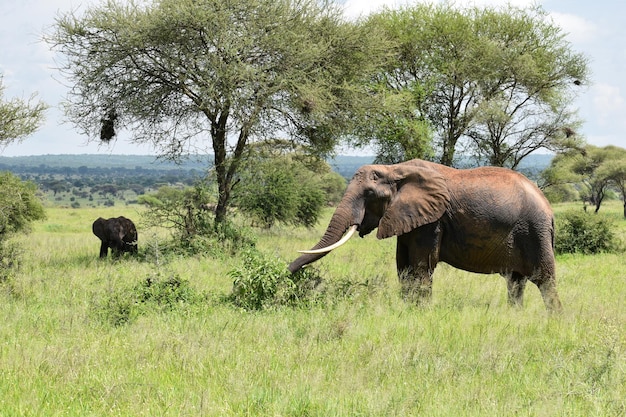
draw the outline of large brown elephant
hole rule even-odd
[[[554,220],[550,205],[540,190],[524,176],[514,171],[502,168],[490,167],[471,169],[457,169],[421,160],[413,160],[395,165],[365,165],[355,173],[322,238],[310,251],[305,251],[288,266],[292,273],[317,260],[345,242],[357,229],[361,238],[378,227],[377,236],[380,240],[397,235],[396,264],[403,294],[407,298],[417,300],[432,295],[432,275],[437,264],[441,261],[463,270],[478,273],[499,273],[506,278],[509,304],[522,305],[525,283],[529,280],[538,286],[547,309],[551,311],[562,310],[556,287],[554,251]]]
[[[106,257],[108,253],[108,248],[111,248],[112,255],[118,256],[125,252],[137,253],[137,246],[138,234],[135,225],[130,219],[120,216],[121,217],[105,219],[101,217],[94,221],[92,228],[94,234],[101,240],[100,255],[101,258]]]

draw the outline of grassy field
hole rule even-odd
[[[241,262],[239,258],[158,257],[159,234],[139,228],[141,259],[98,260],[99,241],[90,231],[94,218],[122,215],[139,220],[138,206],[48,210],[48,220],[39,223],[23,241],[23,261],[19,273],[0,285],[0,416],[622,416],[626,415],[626,282],[624,254],[589,256],[568,255],[557,258],[558,287],[565,312],[559,317],[548,317],[536,286],[528,284],[523,310],[507,307],[505,281],[498,276],[473,275],[440,264],[435,275],[432,303],[414,307],[400,300],[394,265],[395,240],[376,241],[375,237],[357,238],[317,263],[326,279],[363,283],[349,288],[351,293],[305,308],[285,308],[256,312],[242,311],[223,299],[233,289],[229,272]],[[203,301],[150,310],[119,326],[102,319],[102,311],[120,295],[152,276],[176,276],[188,281],[193,290],[205,295]],[[258,248],[287,262],[296,256],[295,250],[311,247],[321,235],[325,222],[315,230],[279,228],[259,233]],[[601,209],[617,220],[622,238],[626,235],[621,205],[613,203]]]

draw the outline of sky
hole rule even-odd
[[[37,99],[46,102],[50,107],[46,114],[46,121],[38,131],[21,142],[8,145],[3,151],[0,147],[0,155],[5,156],[56,154],[155,154],[151,147],[132,144],[121,134],[118,140],[109,145],[87,142],[87,138],[80,135],[64,117],[61,106],[69,87],[58,71],[50,48],[42,39],[43,33],[48,32],[59,15],[74,11],[81,11],[89,4],[101,4],[100,0],[0,0],[0,74],[3,78],[5,101],[14,98],[28,99],[33,93],[37,93]],[[588,59],[591,72],[591,85],[583,87],[573,105],[584,122],[581,133],[589,144],[598,146],[615,145],[626,149],[626,37],[623,18],[626,14],[626,3],[609,0],[584,1],[580,0],[510,0],[510,4],[523,7],[539,3],[563,30],[574,51],[584,54]],[[382,6],[393,7],[416,3],[425,0],[345,0],[344,6],[346,17],[355,18],[379,10]],[[499,5],[507,2],[495,0],[455,0],[456,5]]]

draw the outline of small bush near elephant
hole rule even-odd
[[[211,191],[205,182],[199,182],[194,186],[182,190],[167,186],[161,187],[156,193],[142,196],[137,200],[148,207],[142,218],[145,227],[166,228],[171,231],[171,239],[159,245],[159,251],[181,255],[208,254],[214,257],[231,256],[245,248],[253,247],[256,242],[256,238],[250,230],[229,220],[216,223],[213,210],[208,208],[210,205],[208,197]]]
[[[556,252],[560,254],[567,253],[595,254],[600,253],[615,252],[620,250],[620,244],[614,232],[615,226],[610,219],[598,215],[575,211],[571,211],[562,215],[557,218],[557,229],[555,247]]]
[[[115,326],[120,326],[131,322],[140,316],[152,312],[171,311],[186,306],[191,306],[202,302],[207,299],[203,294],[192,288],[187,280],[182,279],[176,275],[164,278],[157,275],[148,277],[130,289],[126,288],[117,290],[107,294],[95,302],[93,308],[94,315],[102,322]]]
[[[284,262],[278,258],[267,256],[255,250],[250,250],[243,254],[243,261],[241,266],[232,270],[229,274],[233,279],[233,289],[230,300],[237,306],[246,310],[259,310],[281,306],[305,305],[314,300],[315,289],[321,281],[319,276],[314,269],[306,269],[297,274],[289,273]]]

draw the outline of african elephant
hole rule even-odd
[[[432,276],[437,264],[441,261],[460,269],[477,273],[500,273],[507,281],[509,305],[522,305],[525,283],[529,280],[538,286],[548,311],[561,311],[561,304],[556,287],[554,250],[554,220],[550,205],[537,186],[519,173],[505,168],[487,167],[471,169],[457,169],[421,160],[413,160],[393,165],[366,165],[356,171],[321,240],[310,251],[306,251],[289,265],[289,270],[293,273],[324,256],[332,250],[346,242],[355,231],[362,237],[377,228],[377,238],[382,239],[397,235],[396,263],[403,296],[415,301],[432,296]]]
[[[94,234],[101,240],[100,257],[102,258],[107,256],[109,246],[112,250],[112,254],[118,256],[125,252],[137,253],[137,244],[138,236],[136,228],[134,224],[130,219],[120,216],[121,217],[105,219],[101,217],[94,221],[92,228]]]

